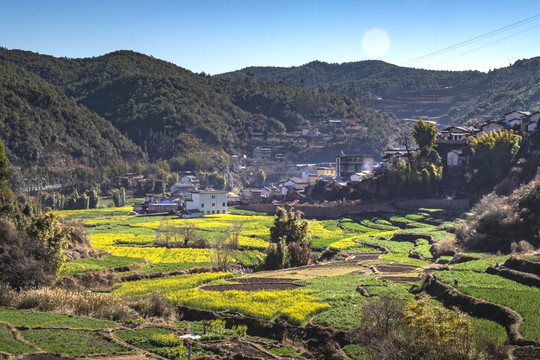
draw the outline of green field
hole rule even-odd
[[[293,269],[264,275],[273,278],[295,278],[302,287],[294,290],[212,291],[201,289],[202,285],[235,284],[225,280],[242,274],[207,272],[215,264],[213,249],[156,247],[158,229],[174,229],[194,225],[199,235],[211,244],[223,237],[234,223],[240,231],[240,250],[230,252],[233,261],[253,271],[263,262],[274,217],[254,212],[240,211],[188,220],[165,216],[155,217],[119,216],[125,209],[106,209],[58,212],[64,219],[82,221],[94,248],[111,253],[97,258],[80,259],[65,263],[59,275],[66,276],[115,269],[114,276],[161,273],[158,278],[117,283],[113,288],[105,290],[128,301],[141,300],[158,293],[173,304],[218,311],[235,311],[250,316],[270,320],[279,317],[297,325],[314,324],[348,330],[357,329],[363,316],[362,309],[365,304],[384,294],[392,294],[407,302],[412,301],[411,286],[421,282],[418,276],[424,266],[432,264],[429,241],[420,238],[416,243],[392,240],[395,233],[430,235],[437,241],[447,238],[455,239],[454,224],[448,221],[445,212],[438,209],[421,209],[407,213],[362,215],[333,220],[309,220],[309,236],[319,255],[326,247],[345,253],[375,254],[364,260],[344,260],[342,267],[319,265],[300,270]],[[156,326],[133,330],[120,330],[117,322],[59,314],[0,308],[0,351],[16,355],[43,350],[75,357],[104,354],[121,354],[131,351],[95,331],[101,329],[111,329],[115,336],[130,344],[168,358],[186,358],[186,349],[182,341],[172,335],[174,329]],[[496,276],[486,274],[485,269],[496,262],[502,263],[509,257],[478,253],[480,259],[450,266],[450,270],[437,272],[437,277],[451,285],[456,277],[459,282],[459,290],[470,295],[510,307],[520,313],[525,320],[519,329],[526,338],[540,341],[539,290]],[[475,342],[490,336],[498,345],[506,342],[506,332],[502,326],[488,320],[471,318]],[[392,272],[373,273],[370,268],[378,264],[415,266]],[[366,347],[351,345],[344,350],[354,359],[363,359],[366,355]],[[299,356],[296,349],[285,346],[269,347],[269,351],[279,355]],[[203,323],[179,321],[174,324],[177,328],[188,328],[192,331],[203,331]],[[214,341],[235,335],[230,328],[210,335]],[[173,275],[168,272],[200,268],[195,274]],[[359,284],[370,294],[370,298],[363,297],[356,289]],[[22,328],[19,340],[8,325]],[[193,347],[193,354],[210,354],[197,347]],[[410,251],[423,256],[424,260],[409,257]],[[390,253],[382,254],[377,246],[386,248]]]

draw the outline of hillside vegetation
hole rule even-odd
[[[372,148],[372,152],[380,152],[385,145],[393,126],[394,118],[363,107],[341,94],[281,84],[264,84],[243,80],[233,81],[214,78],[201,74],[196,74],[172,64],[130,51],[119,51],[95,58],[75,59],[59,58],[22,51],[0,49],[0,66],[8,72],[16,72],[41,84],[41,88],[35,89],[36,96],[53,89],[79,110],[88,112],[86,124],[90,127],[94,125],[104,129],[114,127],[138,146],[151,160],[166,159],[185,154],[223,150],[230,153],[250,151],[249,141],[252,132],[279,133],[292,130],[306,119],[319,119],[338,118],[347,119],[353,125],[367,129],[360,137]],[[11,160],[17,165],[22,155],[20,149],[9,142]],[[24,110],[7,102],[4,111],[24,116]],[[10,136],[16,126],[0,117],[2,126],[10,129]],[[83,152],[96,152],[93,145],[81,143],[80,147],[88,148]],[[44,148],[51,143],[50,136],[39,139]],[[126,138],[111,130],[110,135],[119,141]],[[32,102],[26,108],[33,112],[40,105]],[[83,139],[97,137],[88,133],[80,133]],[[26,116],[30,127],[37,118]],[[28,133],[29,141],[38,142],[34,135]],[[41,116],[46,124],[51,116],[45,114]],[[36,154],[28,160],[36,160],[40,157]],[[45,107],[44,111],[48,113],[53,108]],[[24,87],[15,82],[17,90]],[[105,119],[109,124],[99,125]]]
[[[336,64],[332,64],[316,61],[297,67],[286,68],[270,67],[250,67],[233,72],[218,75],[219,77],[236,79],[249,78],[263,82],[279,82],[315,88],[324,88],[344,94],[356,100],[382,111],[391,111],[398,117],[416,117],[420,116],[439,118],[441,122],[460,124],[472,119],[482,120],[486,117],[496,117],[516,109],[530,110],[536,107],[540,92],[539,82],[540,74],[540,57],[524,60],[520,60],[511,66],[484,73],[476,71],[436,71],[402,67],[374,60]]]
[[[46,167],[53,171],[63,172],[66,168],[81,167],[96,167],[113,161],[130,160],[137,158],[144,159],[143,154],[139,147],[125,137],[109,122],[92,111],[81,105],[68,96],[59,88],[28,72],[13,64],[3,64],[0,73],[0,136],[6,144],[8,156],[12,164],[27,167],[34,165]]]

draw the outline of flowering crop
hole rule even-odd
[[[336,249],[345,249],[353,247],[360,246],[360,244],[354,241],[359,236],[354,236],[346,238],[345,238],[331,244],[330,245],[331,248]]]
[[[169,294],[169,293],[185,289],[191,289],[214,280],[231,277],[233,275],[229,273],[216,272],[218,273],[205,273],[182,275],[172,276],[164,278],[152,279],[146,279],[121,283],[120,285],[115,287],[113,291],[114,294],[130,298],[139,298],[158,293]]]
[[[163,263],[161,262],[170,263],[187,262],[196,263],[207,263],[211,261],[212,249],[177,248],[173,248],[169,249],[165,248],[143,247],[115,246],[108,246],[104,248],[113,255],[120,256],[141,257],[155,263]]]
[[[82,218],[87,219],[103,217],[110,217],[112,213],[119,215],[126,215],[134,209],[130,206],[126,206],[122,207],[104,208],[98,209],[74,210],[55,211],[55,213],[62,217],[66,219],[78,219]]]
[[[269,242],[258,238],[249,237],[240,235],[239,240],[239,245],[243,247],[256,248],[261,249],[265,249],[269,246]]]
[[[228,291],[220,292],[197,289],[187,289],[163,294],[174,303],[199,308],[215,310],[234,310],[245,314],[251,316],[268,319],[272,319],[280,314],[293,323],[299,325],[305,323],[309,317],[314,315],[329,308],[329,305],[319,302],[319,299],[311,295],[311,291],[301,289],[278,291],[260,291],[256,292],[240,291]]]
[[[134,244],[145,244],[154,243],[155,237],[151,235],[145,235],[125,234],[109,233],[107,234],[92,234],[90,237],[91,243],[94,248],[107,250],[111,251],[115,248],[114,244],[118,243],[125,244],[125,243]]]

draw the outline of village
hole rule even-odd
[[[175,214],[185,218],[194,218],[206,215],[225,214],[228,206],[267,203],[275,204],[292,201],[309,202],[310,189],[319,182],[328,183],[332,182],[344,186],[360,183],[364,180],[395,169],[400,162],[408,163],[411,155],[416,149],[407,144],[399,147],[387,148],[379,162],[375,155],[352,155],[343,153],[336,155],[334,163],[305,164],[288,164],[286,173],[291,175],[276,183],[272,182],[259,187],[251,186],[246,187],[237,192],[213,189],[201,186],[199,178],[191,172],[179,173],[179,182],[172,185],[168,191],[161,194],[145,193],[144,201],[133,206],[133,214]],[[493,131],[510,130],[519,135],[525,136],[536,129],[540,116],[540,112],[512,111],[496,119],[468,126],[451,126],[438,130],[436,150],[441,158],[447,176],[463,173],[468,170],[472,155],[469,145],[472,138],[477,138]],[[272,160],[272,148],[256,146],[253,151],[253,157],[238,163],[238,171],[256,171],[261,168],[269,168],[277,165],[283,167],[283,154],[276,154]],[[144,177],[127,174],[119,180],[126,184],[146,181]],[[322,135],[317,129],[313,130],[306,126],[302,129],[302,136],[310,137]],[[339,131],[343,123],[339,120],[329,120],[326,126]]]

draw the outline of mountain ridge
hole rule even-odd
[[[249,67],[232,72],[216,75],[221,78],[237,78],[247,77],[257,81],[276,81],[308,87],[324,88],[341,93],[378,110],[392,112],[399,118],[412,118],[426,117],[439,118],[442,123],[451,124],[462,124],[473,119],[480,120],[484,117],[495,117],[516,109],[530,109],[535,108],[540,97],[540,86],[536,84],[540,78],[540,56],[529,59],[518,60],[512,65],[487,72],[431,70],[403,67],[376,60],[368,60],[338,64],[331,64],[318,61],[314,61],[298,67],[282,68]],[[517,100],[501,102],[500,97],[510,97],[515,96]]]

